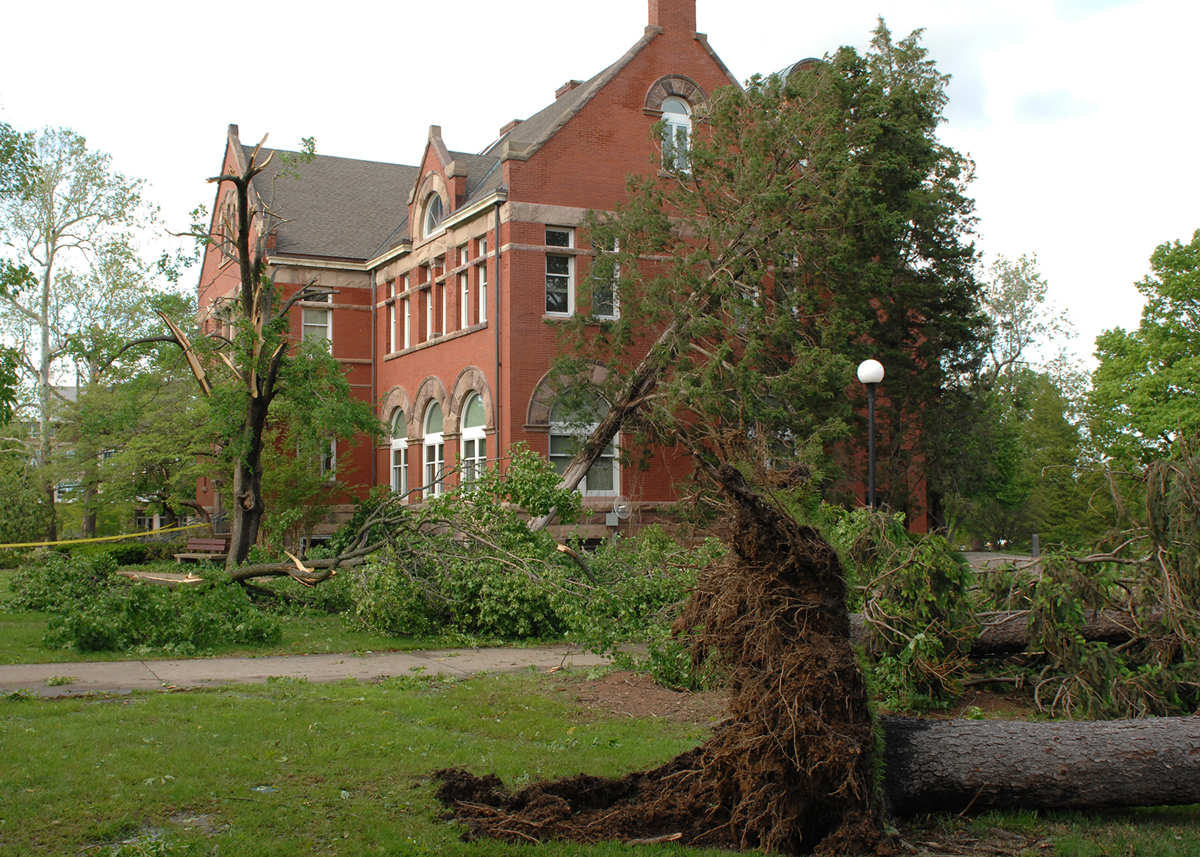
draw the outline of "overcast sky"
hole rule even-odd
[[[508,120],[527,117],[553,100],[555,89],[570,78],[586,79],[616,60],[639,38],[647,21],[647,0],[608,0],[591,4],[525,0],[519,5],[467,0],[444,4],[394,2],[188,3],[59,0],[52,8],[10,1],[2,11],[8,38],[0,55],[0,118],[21,129],[66,125],[87,136],[92,147],[111,153],[119,171],[147,179],[170,224],[183,227],[190,209],[213,198],[204,180],[220,167],[227,125],[239,123],[244,143],[270,132],[270,145],[295,149],[303,136],[315,136],[320,154],[413,164],[421,157],[430,124],[440,124],[449,148],[479,152]],[[1148,257],[1160,242],[1189,239],[1200,226],[1195,34],[1200,31],[1200,4],[1192,0],[743,0],[698,0],[698,27],[738,79],[781,69],[797,59],[823,55],[846,43],[865,49],[879,15],[897,38],[924,27],[924,43],[941,70],[952,75],[943,141],[975,158],[979,246],[986,256],[1036,254],[1055,303],[1068,311],[1080,334],[1073,350],[1087,356],[1097,333],[1112,326],[1136,327],[1142,302],[1133,284],[1148,272]]]

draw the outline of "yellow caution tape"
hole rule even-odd
[[[6,544],[0,544],[0,549],[47,546],[110,541],[144,537],[150,535],[209,527],[208,523],[207,524],[186,525],[115,536],[64,540]]]

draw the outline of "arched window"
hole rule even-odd
[[[559,400],[551,407],[549,416],[550,430],[550,460],[560,474],[564,472],[568,464],[580,446],[609,411],[609,404],[602,399],[597,399],[590,408],[568,410]],[[619,491],[619,471],[616,460],[616,438],[604,448],[599,458],[589,470],[580,486],[585,496],[615,496]]]
[[[424,225],[423,236],[428,237],[440,229],[443,216],[443,206],[441,198],[437,193],[432,193],[426,198],[423,223]]]
[[[391,473],[392,491],[405,496],[409,493],[407,421],[402,409],[398,408],[393,411],[391,422]]]
[[[462,470],[461,483],[468,491],[486,465],[487,453],[486,448],[485,423],[486,419],[484,406],[479,393],[473,393],[468,396],[463,412],[461,440],[462,444],[461,466]]]
[[[665,167],[685,171],[689,169],[688,153],[691,130],[691,108],[685,100],[676,96],[672,96],[663,100],[661,108],[663,124],[663,162]]]
[[[443,430],[443,413],[440,403],[432,402],[427,409],[424,424],[423,453],[424,477],[423,498],[442,495],[445,461]]]

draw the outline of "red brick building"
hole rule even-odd
[[[284,219],[267,238],[269,267],[284,295],[308,283],[335,290],[327,301],[303,302],[293,310],[293,333],[328,338],[332,354],[346,367],[354,394],[375,403],[380,420],[393,427],[392,440],[373,448],[365,443],[335,451],[337,480],[344,486],[386,485],[438,492],[520,441],[560,462],[571,439],[555,426],[554,394],[546,374],[556,347],[554,320],[583,310],[601,316],[619,313],[619,294],[592,308],[576,306],[575,287],[589,272],[590,249],[578,228],[588,209],[609,210],[624,198],[627,174],[652,172],[663,156],[652,129],[662,119],[672,128],[688,128],[690,112],[719,87],[738,83],[696,29],[695,0],[649,0],[649,21],[641,38],[617,61],[587,81],[571,80],[558,89],[546,109],[500,129],[498,140],[476,155],[449,150],[435,125],[415,167],[321,156],[301,168],[301,180],[277,176],[278,162],[253,184],[261,203]],[[596,511],[586,536],[603,533],[603,513],[620,495],[642,510],[675,499],[672,486],[688,465],[661,453],[646,471],[621,465],[615,456],[602,459],[584,480],[585,505]],[[236,292],[236,267],[212,249],[205,258],[198,295],[202,321],[215,326],[221,299]],[[250,152],[231,125],[223,168],[229,172],[244,164]],[[225,184],[218,191],[214,230],[232,191]],[[214,505],[212,485],[200,485],[201,502]]]

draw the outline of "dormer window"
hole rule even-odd
[[[423,224],[424,228],[423,234],[427,237],[438,231],[441,227],[441,223],[443,218],[443,208],[441,197],[436,193],[431,193],[426,200]]]
[[[664,99],[661,106],[663,126],[663,162],[665,168],[685,171],[689,169],[688,153],[691,130],[691,109],[689,104],[680,97],[672,96]]]

